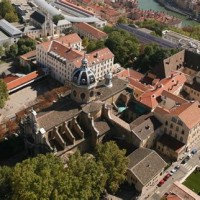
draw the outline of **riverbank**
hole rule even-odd
[[[138,7],[143,10],[151,10],[159,12],[163,12],[167,14],[181,19],[182,21],[182,27],[187,26],[198,26],[200,25],[197,21],[189,19],[188,18],[187,16],[184,16],[176,12],[172,11],[171,11],[168,9],[167,9],[163,6],[157,2],[155,1],[157,0],[138,0]]]
[[[179,8],[175,8],[175,5],[171,4],[168,2],[161,0],[155,0],[156,2],[160,4],[160,5],[164,7],[168,10],[175,12],[184,16],[191,17],[192,17],[192,13],[188,11],[183,10]]]

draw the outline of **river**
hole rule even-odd
[[[183,20],[182,22],[182,26],[186,26],[190,25],[192,26],[196,25],[200,25],[200,23],[197,22],[193,20],[188,20],[187,17],[184,16],[174,12],[170,11],[166,9],[155,1],[156,0],[138,0],[139,6],[140,9],[147,10],[151,10],[149,9],[156,11],[163,11],[169,14],[182,19]]]

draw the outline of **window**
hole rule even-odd
[[[184,131],[183,129],[181,133],[184,135]]]
[[[177,139],[177,134],[175,134],[175,138]]]
[[[183,141],[183,137],[181,135],[180,140],[182,143]]]
[[[178,120],[174,117],[172,117],[172,120],[175,124],[177,121]]]
[[[173,124],[172,125],[171,123],[170,128],[173,128]]]
[[[165,123],[166,127],[168,125],[168,121],[166,121]]]
[[[177,125],[176,127],[176,131],[179,131],[179,127]]]
[[[84,94],[86,93],[81,93],[81,95],[80,96],[82,100],[84,100],[86,95]]]
[[[170,129],[169,133],[170,137],[172,135],[172,131]]]

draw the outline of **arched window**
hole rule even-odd
[[[183,141],[183,137],[181,135],[180,140],[182,143]]]
[[[76,97],[77,93],[74,89],[73,94],[73,96]]]
[[[84,100],[86,95],[84,94],[86,93],[81,93],[81,95],[80,96],[82,100]]]

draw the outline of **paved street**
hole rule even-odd
[[[196,166],[200,164],[199,160],[200,152],[200,147],[198,147],[198,152],[194,155],[193,156],[189,161],[184,164],[180,164],[181,162],[181,161],[173,163],[171,167],[167,170],[166,169],[165,176],[169,171],[175,167],[175,166],[180,165],[180,169],[175,172],[161,187],[158,187],[154,188],[153,193],[152,191],[152,196],[146,199],[153,200],[160,200],[160,199],[169,189],[172,185],[174,181],[177,181],[184,182],[185,178],[183,177],[187,177],[190,173]]]

